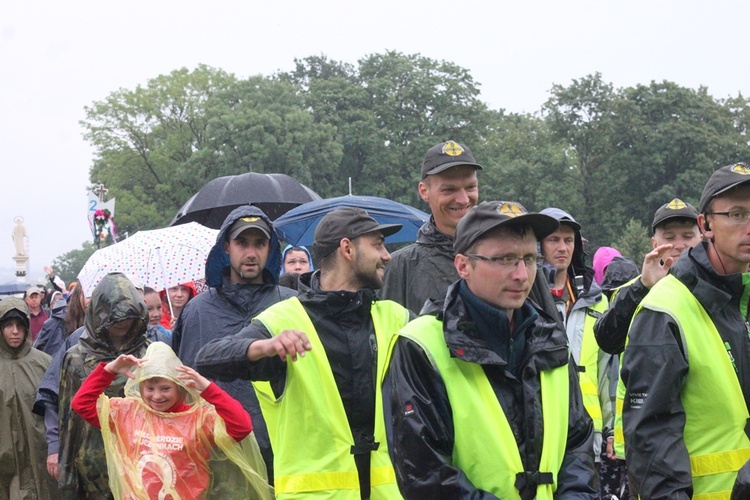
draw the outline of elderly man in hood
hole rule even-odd
[[[57,495],[57,487],[45,470],[44,419],[32,413],[35,391],[50,362],[50,356],[33,348],[31,344],[29,311],[25,301],[15,297],[6,297],[0,301],[0,371],[3,375],[0,381],[0,484],[0,498],[50,498]]]
[[[95,369],[99,362],[108,362],[123,354],[130,354],[136,357],[143,357],[148,344],[147,336],[148,312],[141,296],[129,279],[122,273],[110,273],[102,278],[94,290],[87,310],[84,324],[85,332],[79,339],[78,343],[66,351],[61,363],[59,394],[59,481],[62,498],[112,498],[108,483],[108,477],[104,446],[100,430],[91,426],[71,410],[70,402],[87,376]],[[119,376],[105,392],[110,397],[124,396],[124,387],[127,377]]]
[[[232,211],[223,223],[214,246],[210,252],[206,264],[206,280],[209,290],[200,294],[186,304],[173,329],[172,345],[181,360],[188,366],[194,366],[198,350],[212,340],[236,334],[251,322],[254,317],[271,305],[296,294],[293,290],[278,286],[278,279],[281,267],[280,243],[270,220],[260,209],[252,206],[243,206]],[[241,403],[252,418],[257,439],[265,460],[271,481],[273,470],[273,457],[266,427],[255,392],[250,384],[241,380],[216,383]]]

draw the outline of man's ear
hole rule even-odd
[[[225,253],[229,254],[229,244],[227,241],[223,241],[222,244],[222,248]]]
[[[656,241],[655,237],[652,237],[651,239],[652,245],[652,249],[654,249],[658,246]]]
[[[418,192],[420,197],[424,202],[429,203],[429,188],[424,182],[420,182],[418,185]]]
[[[342,257],[348,260],[352,260],[354,252],[354,245],[350,239],[346,238],[342,238],[339,243],[339,246],[337,250]]]
[[[714,236],[713,231],[710,226],[705,214],[699,214],[697,220],[698,227],[700,231],[707,240],[712,240]]]
[[[461,279],[465,279],[468,274],[468,266],[470,266],[470,259],[462,254],[456,254],[454,261],[454,265]]]

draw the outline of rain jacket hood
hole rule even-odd
[[[303,250],[307,254],[310,265],[310,271],[313,271],[314,269],[312,256],[309,250],[304,246],[295,246],[290,244],[285,247],[282,252],[281,257],[281,268],[280,275],[285,274],[284,267],[283,263],[284,263],[286,255],[290,250],[294,249],[299,250]]]
[[[574,227],[575,231],[574,248],[571,264],[568,268],[568,273],[571,284],[575,282],[575,276],[583,276],[583,290],[588,291],[592,286],[594,271],[585,265],[585,258],[586,254],[583,247],[583,241],[580,230]],[[578,226],[577,221],[568,213],[563,210],[558,208],[551,207],[543,210],[539,213],[553,217],[561,223],[570,222]],[[554,282],[555,272],[554,267],[545,262],[542,267],[550,282]]]
[[[111,357],[111,353],[116,350],[110,340],[107,329],[115,323],[126,320],[133,319],[134,321],[127,335],[122,351],[130,351],[145,342],[145,333],[148,322],[148,312],[145,304],[140,294],[127,277],[121,273],[111,273],[103,277],[92,293],[91,300],[87,308],[84,325],[88,334],[87,338],[81,338],[81,342],[93,352],[105,353]]]
[[[26,355],[30,350],[32,346],[29,326],[30,322],[28,308],[24,300],[16,297],[6,297],[0,301],[0,328],[4,321],[11,318],[16,317],[20,318],[25,324],[26,328],[25,340],[19,347],[13,348],[8,345],[5,339],[4,335],[0,334],[0,357],[4,358],[17,359]]]
[[[159,491],[159,498],[247,498],[272,499],[272,491],[267,482],[265,467],[254,435],[250,433],[239,443],[227,434],[224,422],[217,414],[215,408],[203,399],[198,391],[188,386],[179,378],[177,368],[183,364],[169,346],[161,341],[150,344],[144,356],[148,360],[133,371],[134,377],[125,383],[125,398],[109,398],[100,394],[97,404],[98,421],[110,423],[101,427],[110,479],[109,484],[115,498],[152,498],[155,491]],[[186,410],[160,412],[151,408],[141,398],[140,383],[155,377],[169,379],[184,391],[185,398],[174,406],[188,405]],[[179,443],[171,449],[168,443]],[[210,480],[218,475],[221,480]]]
[[[29,329],[29,313],[25,301],[15,297],[6,297],[0,301],[0,323],[13,317],[20,317],[26,324],[25,340],[18,348],[11,348],[6,342],[4,336],[0,334],[0,419],[0,479],[2,483],[0,490],[0,496],[10,494],[10,498],[54,498],[58,496],[55,482],[46,471],[46,461],[45,430],[43,418],[32,413],[32,408],[36,389],[50,363],[50,356],[31,347],[31,337]]]
[[[225,269],[230,266],[229,255],[223,250],[223,242],[228,239],[228,230],[235,221],[243,217],[261,217],[271,228],[271,237],[269,254],[263,274],[264,283],[277,285],[280,273],[282,260],[279,241],[270,219],[257,207],[248,205],[234,209],[227,217],[221,227],[216,239],[216,243],[209,253],[206,263],[205,272],[206,284],[210,287],[218,287],[222,285],[222,275]]]

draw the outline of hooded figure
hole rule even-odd
[[[0,358],[0,411],[0,498],[53,498],[57,496],[57,485],[47,473],[45,464],[47,455],[44,434],[44,423],[41,417],[32,413],[36,388],[41,380],[51,360],[49,355],[32,348],[29,327],[30,322],[28,308],[24,300],[14,297],[7,297],[0,300]],[[6,329],[14,339],[10,344],[6,336]]]
[[[98,363],[111,361],[121,354],[131,354],[139,358],[144,356],[147,345],[148,310],[140,294],[123,273],[112,273],[103,277],[92,293],[85,317],[85,334],[80,337],[79,342],[68,350],[63,358],[60,376],[59,405],[59,428],[60,436],[59,469],[61,494],[63,498],[113,498],[109,488],[105,455],[101,432],[87,423],[70,409],[70,402],[84,380],[96,367]],[[119,376],[104,393],[111,397],[123,396],[127,377]],[[130,326],[127,330],[120,332],[115,324],[130,321]]]
[[[602,246],[594,254],[593,259],[594,279],[598,285],[602,285],[607,268],[612,260],[617,257],[621,257],[621,253],[615,248]]]
[[[314,269],[313,260],[310,251],[304,246],[294,246],[290,244],[285,247],[282,252],[281,259],[281,268],[280,275],[285,275],[285,268],[284,263],[286,259],[287,253],[293,250],[296,251],[302,251],[306,253],[309,264],[309,269],[305,271],[300,272],[299,274],[303,274],[306,272],[313,271]]]
[[[236,334],[251,322],[254,317],[271,305],[295,295],[295,291],[278,285],[281,262],[280,243],[270,220],[259,208],[248,205],[233,210],[226,218],[217,236],[216,243],[209,253],[206,263],[205,280],[210,289],[199,294],[185,305],[172,330],[172,347],[185,365],[194,367],[196,356],[201,347],[213,340]],[[230,276],[230,258],[223,245],[229,241],[230,229],[237,220],[247,217],[263,219],[270,229],[269,252],[262,274],[263,283],[257,284],[232,283]],[[264,457],[269,474],[269,480],[273,478],[273,457],[267,430],[254,389],[247,381],[238,379],[233,381],[217,381],[218,385],[241,403],[251,416],[256,437]]]
[[[142,366],[133,370],[134,379],[129,379],[125,386],[125,398],[109,398],[101,393],[96,401],[97,425],[101,427],[106,453],[111,488],[115,498],[206,498],[239,499],[249,498],[270,499],[273,495],[266,478],[265,465],[252,432],[243,432],[244,438],[238,441],[227,433],[226,423],[213,404],[209,404],[196,389],[187,385],[179,376],[177,368],[183,364],[169,346],[161,342],[154,342],[147,348]],[[154,409],[142,398],[141,383],[154,378],[169,380],[175,384],[180,395],[177,403],[164,412]],[[232,473],[233,468],[235,481],[230,484],[225,481],[211,481],[218,474],[225,476]],[[82,403],[78,395],[73,403],[76,411]],[[239,403],[234,402],[239,412],[244,412]],[[224,484],[223,489],[215,490],[216,486]]]

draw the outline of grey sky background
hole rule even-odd
[[[268,2],[215,0],[211,2],[134,0],[128,2],[74,1],[6,2],[0,4],[0,156],[3,182],[0,197],[0,283],[14,279],[12,230],[15,216],[24,216],[29,242],[29,281],[36,281],[53,259],[91,239],[86,218],[86,190],[93,151],[82,137],[83,107],[120,88],[132,89],[161,74],[203,63],[244,77],[291,69],[294,59],[318,54],[353,63],[367,54],[395,50],[453,62],[468,69],[482,90],[482,99],[492,107],[514,112],[536,112],[547,99],[549,88],[598,71],[617,87],[667,80],[686,87],[707,86],[710,94],[717,98],[747,94],[750,87],[749,49],[743,27],[750,11],[748,2],[650,1],[583,1],[491,2],[403,1],[358,2],[329,0]],[[413,158],[416,169],[422,158]]]

